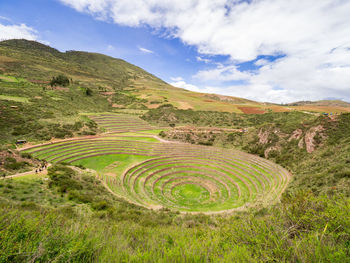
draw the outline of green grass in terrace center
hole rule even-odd
[[[172,193],[175,198],[177,198],[180,203],[183,202],[186,204],[192,203],[194,204],[195,203],[199,204],[204,201],[208,200],[210,198],[210,194],[208,190],[201,186],[193,184],[184,184],[173,188]]]
[[[71,164],[78,165],[82,165],[87,168],[93,169],[99,172],[103,171],[104,172],[112,172],[120,176],[124,170],[128,167],[132,166],[133,164],[141,162],[149,159],[153,157],[145,156],[132,155],[122,154],[115,154],[111,155],[106,155],[88,158],[76,161]],[[107,166],[114,164],[117,164],[108,170]]]

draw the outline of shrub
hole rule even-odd
[[[104,200],[97,202],[93,202],[92,204],[92,208],[99,211],[100,210],[105,210],[109,208],[110,207],[108,203]]]
[[[69,190],[80,189],[82,189],[82,185],[76,180],[72,179],[72,178],[75,174],[75,172],[70,168],[63,165],[58,165],[48,168],[48,175],[50,179],[49,186],[50,187],[57,187],[59,192],[64,193],[65,193]]]
[[[18,170],[26,166],[27,165],[29,164],[26,162],[19,162],[9,163],[5,162],[5,166],[4,164],[5,169],[14,170]]]
[[[90,88],[86,88],[85,91],[86,96],[92,96],[93,92]]]
[[[159,101],[151,101],[150,104],[161,104],[163,102]]]
[[[17,162],[15,158],[11,157],[7,157],[5,160],[4,164],[4,168],[10,170],[18,170],[30,164],[27,162]]]
[[[61,74],[61,75],[56,76],[58,77],[53,77],[51,81],[50,80],[50,85],[53,86],[59,85],[64,86],[69,86],[70,82],[70,81],[67,76]]]
[[[20,156],[23,158],[32,159],[32,157],[30,153],[22,152],[21,152]]]
[[[208,146],[212,146],[213,144],[213,142],[211,141],[202,141],[198,142],[198,144]]]
[[[83,165],[79,164],[75,164],[77,165],[73,165],[81,169],[85,170],[86,169]]]
[[[90,196],[90,195],[80,192],[82,191],[74,190],[69,189],[71,190],[68,195],[68,199],[71,200],[73,200],[84,203],[91,203],[93,201],[93,197]],[[81,186],[80,190],[82,188]]]
[[[350,170],[348,170],[344,171],[335,173],[334,177],[335,175],[335,177],[340,179],[341,178],[350,178]]]
[[[12,157],[6,157],[5,162],[10,163],[16,163],[16,159]]]

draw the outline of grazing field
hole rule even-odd
[[[158,209],[167,207],[178,211],[191,212],[203,212],[214,213],[273,203],[277,201],[289,182],[290,174],[280,166],[261,158],[238,151],[180,143],[159,141],[152,137],[145,136],[129,135],[119,136],[111,133],[125,132],[138,129],[142,131],[149,128],[148,124],[144,124],[135,117],[107,114],[92,117],[96,122],[104,126],[108,133],[100,137],[69,140],[54,143],[35,146],[24,151],[32,154],[36,158],[43,159],[51,163],[63,162],[86,167],[97,171],[98,175],[115,194],[126,199],[131,202],[149,208]]]

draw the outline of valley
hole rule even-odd
[[[122,60],[95,53],[75,51],[61,52],[38,42],[23,40],[0,41],[0,174],[0,262],[7,262],[234,262],[346,262],[350,254],[350,104],[335,100],[312,102],[300,102],[284,105],[257,102],[241,98],[193,92],[173,87],[144,70]]]

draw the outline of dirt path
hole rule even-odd
[[[303,113],[311,115],[318,116],[321,114],[319,113],[310,112],[306,111],[302,111]]]
[[[47,168],[49,167],[52,165],[50,164],[49,163],[46,169],[41,172],[35,173],[35,170],[38,168],[31,170],[33,171],[22,172],[24,173],[19,173],[12,175],[4,177],[6,178],[2,177],[0,179],[0,180],[2,179],[6,179],[11,178],[20,177],[33,174],[42,175],[46,175],[47,173]]]
[[[158,135],[153,135],[155,136],[151,136],[161,142],[166,143],[180,143],[177,141],[172,141],[166,140],[157,136]]]

